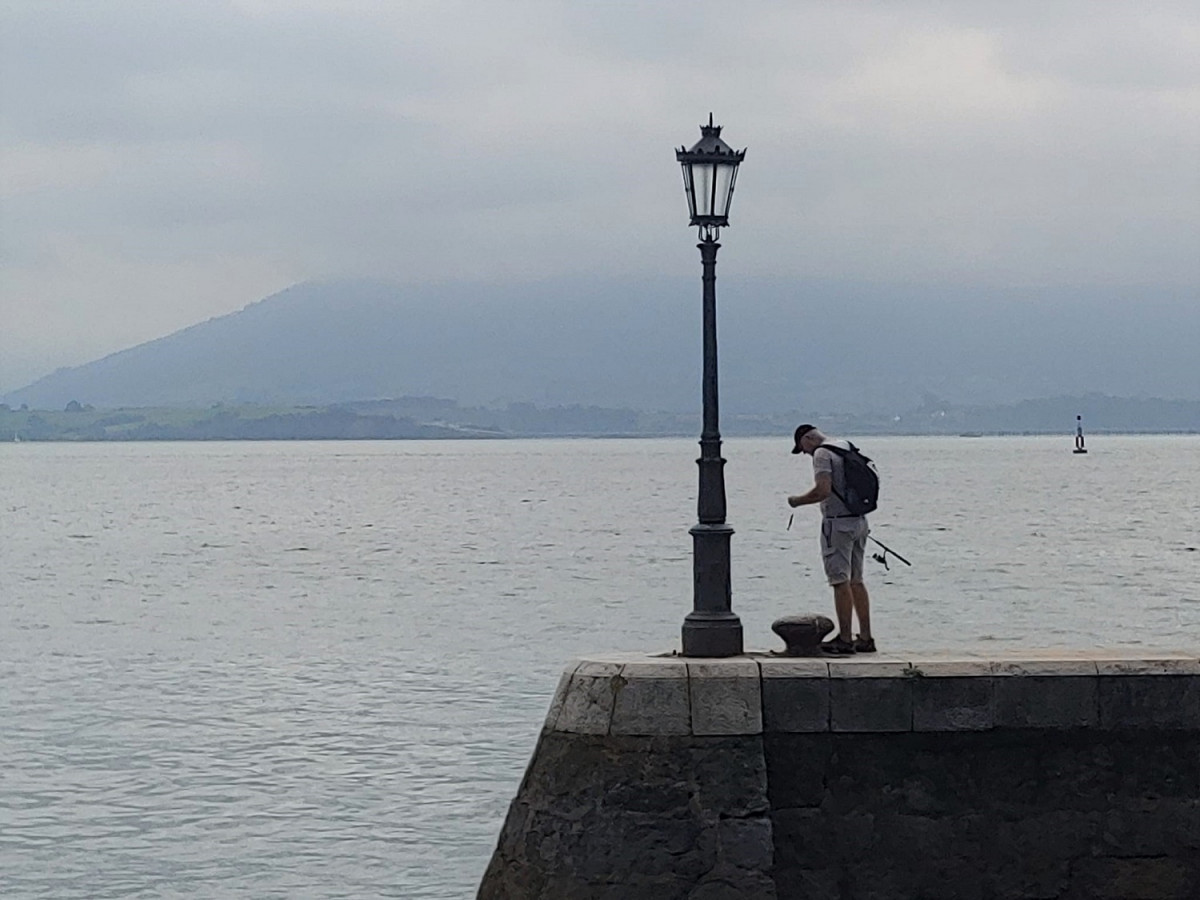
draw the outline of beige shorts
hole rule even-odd
[[[840,518],[823,518],[821,525],[821,548],[824,568],[829,584],[836,585],[848,582],[860,584],[863,580],[863,566],[866,541],[870,530],[865,516]]]

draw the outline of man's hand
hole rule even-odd
[[[832,483],[830,477],[827,473],[821,473],[816,476],[814,487],[802,495],[789,495],[788,500],[789,505],[794,508],[803,505],[815,504],[823,501],[829,497],[831,493]]]

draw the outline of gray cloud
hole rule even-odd
[[[712,109],[731,143],[749,148],[722,263],[727,274],[991,285],[1200,285],[1200,11],[1191,3],[796,3],[582,4],[566,2],[243,2],[4,3],[0,155],[4,268],[0,299],[0,388],[228,312],[297,280],[340,274],[386,275],[412,281],[492,278],[509,281],[611,271],[671,275],[696,268],[672,148],[697,138],[696,126]]]

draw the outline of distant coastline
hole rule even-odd
[[[512,403],[502,407],[464,407],[451,400],[423,397],[349,402],[325,406],[217,404],[202,409],[166,407],[95,408],[72,401],[59,411],[0,405],[0,442],[263,440],[365,440],[650,437],[693,436],[700,432],[700,413],[650,412],[579,405],[543,407],[530,403]],[[1200,434],[1200,402],[1090,396],[1026,401],[1009,406],[959,407],[928,400],[919,408],[896,414],[848,415],[825,411],[790,411],[755,415],[726,411],[720,426],[725,437],[785,435],[801,420],[820,421],[832,433],[863,435],[956,436],[966,438],[1014,435],[1073,434],[1075,415],[1082,413],[1090,434]]]

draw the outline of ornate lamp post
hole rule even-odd
[[[681,165],[692,225],[698,226],[703,273],[703,427],[700,442],[698,512],[698,523],[690,529],[694,544],[694,603],[682,626],[682,655],[696,657],[727,657],[743,653],[742,623],[731,607],[730,540],[734,531],[726,522],[726,504],[723,468],[725,461],[720,455],[715,282],[715,269],[720,227],[728,225],[728,214],[739,164],[746,150],[734,151],[720,137],[721,127],[713,125],[711,112],[708,125],[701,125],[702,139],[693,146],[675,151]]]

